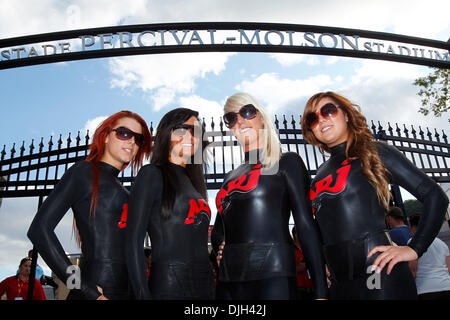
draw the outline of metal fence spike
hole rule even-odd
[[[39,152],[34,153],[34,138],[29,147],[29,155],[25,155],[25,141],[21,141],[20,156],[15,157],[16,151],[16,143],[12,143],[11,154],[7,154],[7,145],[5,144],[1,153],[0,171],[11,170],[12,174],[0,174],[2,176],[8,176],[7,183],[12,182],[12,186],[0,191],[0,198],[3,192],[15,192],[23,194],[27,192],[48,195],[63,172],[74,162],[87,157],[90,135],[86,130],[86,143],[83,144],[81,135],[83,131],[77,131],[76,146],[71,146],[71,133],[68,134],[66,145],[61,133],[59,136],[58,149],[52,151],[53,135],[48,139],[48,151],[44,151],[46,145],[42,136],[39,145]],[[388,142],[400,147],[403,153],[408,157],[429,176],[439,182],[450,182],[450,177],[447,164],[450,160],[448,153],[449,147],[445,131],[434,129],[434,133],[427,127],[423,129],[420,125],[417,131],[413,125],[409,126],[403,124],[403,130],[398,123],[392,124],[388,121],[386,126],[380,121],[371,120],[370,125],[376,139]],[[226,172],[238,166],[243,159],[242,154],[234,151],[239,144],[224,125],[223,119],[211,117],[210,125],[213,133],[208,135],[208,139],[212,139],[213,145],[213,157],[219,156],[206,170],[207,185],[209,189],[218,189]],[[287,120],[290,115],[282,115],[283,126],[280,130],[280,116],[275,115],[275,125],[283,148],[299,153],[304,159],[310,175],[314,175],[317,169],[326,158],[318,152],[317,148],[309,145],[302,135],[301,125],[302,115],[299,116],[299,125],[296,124],[297,115],[291,115],[291,121]],[[120,173],[119,180],[129,183],[133,181],[129,171]],[[202,127],[209,126],[203,117]],[[214,132],[218,124],[222,132]],[[29,184],[29,178],[37,180]],[[23,180],[23,173],[26,173],[26,180]],[[407,138],[410,133],[415,137]],[[397,135],[393,134],[395,129]]]

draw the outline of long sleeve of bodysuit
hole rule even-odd
[[[214,224],[214,226],[211,233],[211,239],[212,251],[215,257],[216,256],[219,250],[219,247],[222,242],[225,241],[225,234],[223,222],[221,214],[217,212]],[[219,208],[221,205],[221,203],[216,203],[216,207]],[[224,181],[226,181],[227,177],[225,174]]]
[[[75,163],[70,169],[68,169],[54,189],[43,203],[31,224],[27,234],[29,238],[36,247],[42,257],[53,272],[65,283],[71,274],[69,268],[72,264],[66,255],[64,250],[55,233],[54,230],[73,203],[77,201],[87,189],[86,181],[80,181],[84,171],[91,165],[85,162]],[[100,295],[95,285],[86,281],[81,281],[81,290],[84,296],[89,299],[97,299]]]
[[[129,278],[135,295],[138,300],[146,299],[150,299],[151,295],[148,286],[148,282],[146,278],[146,271],[144,253],[144,240],[152,214],[155,218],[159,218],[160,214],[159,210],[155,210],[159,205],[161,201],[163,186],[163,182],[160,169],[152,165],[147,165],[141,168],[133,184],[130,196],[126,237],[126,256]]]
[[[408,246],[415,250],[419,257],[425,252],[438,233],[442,225],[445,213],[447,209],[449,200],[442,188],[429,177],[419,169],[394,147],[381,143],[377,143],[377,148],[381,159],[391,176],[391,183],[397,184],[405,189],[420,201],[423,205],[422,214],[419,225],[416,232]]]
[[[214,226],[211,233],[211,240],[212,252],[215,257],[216,257],[219,250],[219,247],[224,240],[225,242],[225,233],[223,221],[221,214],[217,212],[214,224]],[[217,202],[216,201],[216,206],[218,209],[221,205],[221,203]],[[223,182],[227,180],[228,174],[225,174]]]
[[[298,154],[290,152],[284,154],[280,162],[280,170],[285,171],[285,176],[290,204],[291,210],[294,220],[299,241],[301,247],[309,267],[314,286],[314,293],[316,298],[327,298],[327,286],[325,272],[325,265],[324,258],[322,254],[322,244],[318,227],[313,217],[308,197],[310,182],[306,167]]]
[[[211,243],[214,255],[217,256],[219,249],[220,244],[225,240],[224,232],[223,223],[221,215],[217,213],[213,229],[211,233]]]

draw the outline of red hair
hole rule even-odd
[[[137,153],[131,164],[134,171],[138,170],[142,164],[144,157],[148,158],[151,152],[152,138],[145,121],[137,114],[130,111],[120,111],[110,116],[102,122],[95,132],[89,149],[90,151],[86,160],[92,164],[93,172],[93,189],[91,201],[91,207],[90,211],[95,210],[97,203],[99,176],[99,169],[98,164],[104,153],[105,147],[105,142],[107,137],[112,130],[119,119],[124,118],[131,118],[137,121],[141,126],[145,141],[143,146],[139,148]],[[127,164],[125,164],[122,170],[126,168]]]
[[[131,118],[137,121],[141,125],[144,138],[144,145],[140,147],[134,159],[130,162],[132,168],[136,173],[141,166],[144,159],[149,157],[152,147],[152,137],[149,131],[147,124],[144,119],[137,114],[130,111],[121,111],[112,115],[103,121],[96,130],[93,136],[92,142],[89,149],[89,154],[86,159],[87,162],[91,163],[93,172],[92,194],[89,215],[93,212],[94,217],[98,199],[98,192],[100,172],[99,171],[99,163],[104,153],[105,147],[105,142],[108,135],[109,135],[119,119],[124,118]],[[78,232],[74,232],[77,234],[78,242],[80,243]],[[128,164],[125,164],[121,170],[124,170]],[[74,228],[76,231],[76,227],[74,224]]]

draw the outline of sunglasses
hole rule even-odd
[[[229,112],[225,114],[224,113],[223,119],[225,124],[228,128],[232,128],[235,124],[237,121],[237,116],[238,114],[243,118],[247,120],[254,119],[257,113],[257,110],[253,104],[248,104],[243,106],[242,106],[238,112]]]
[[[340,107],[332,103],[327,103],[320,108],[320,110],[313,112],[308,113],[305,117],[306,125],[309,129],[313,129],[318,125],[319,121],[319,113],[323,118],[328,119],[335,116],[336,115],[338,111],[338,107]]]
[[[135,144],[140,147],[141,147],[145,144],[145,139],[143,134],[136,133],[129,129],[125,127],[119,127],[111,130],[116,132],[116,137],[120,140],[124,140],[122,141],[130,140],[133,136],[134,138]]]
[[[173,127],[172,131],[175,136],[179,136],[180,137],[186,135],[189,130],[192,136],[196,135],[194,133],[196,132],[197,134],[202,132],[202,130],[200,126],[191,125],[187,124],[181,124]]]

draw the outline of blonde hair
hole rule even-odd
[[[264,127],[263,134],[264,132],[264,141],[260,159],[261,163],[264,167],[269,168],[277,164],[281,157],[281,144],[279,140],[278,135],[269,116],[260,102],[256,98],[249,94],[244,92],[239,92],[227,98],[224,108],[224,113],[234,111],[234,107],[239,107],[248,104],[253,104],[260,114],[261,114]]]
[[[389,208],[390,194],[388,178],[389,172],[380,159],[375,144],[375,140],[370,130],[367,125],[366,119],[360,111],[360,107],[341,95],[333,92],[321,92],[314,95],[307,101],[301,122],[303,137],[311,144],[317,146],[322,154],[326,151],[330,154],[330,148],[316,138],[314,134],[306,124],[305,117],[308,113],[315,111],[314,106],[322,99],[327,97],[331,99],[335,102],[348,118],[348,136],[346,150],[346,157],[351,160],[360,159],[363,173],[366,177],[371,185],[375,188],[380,203],[386,210]]]

